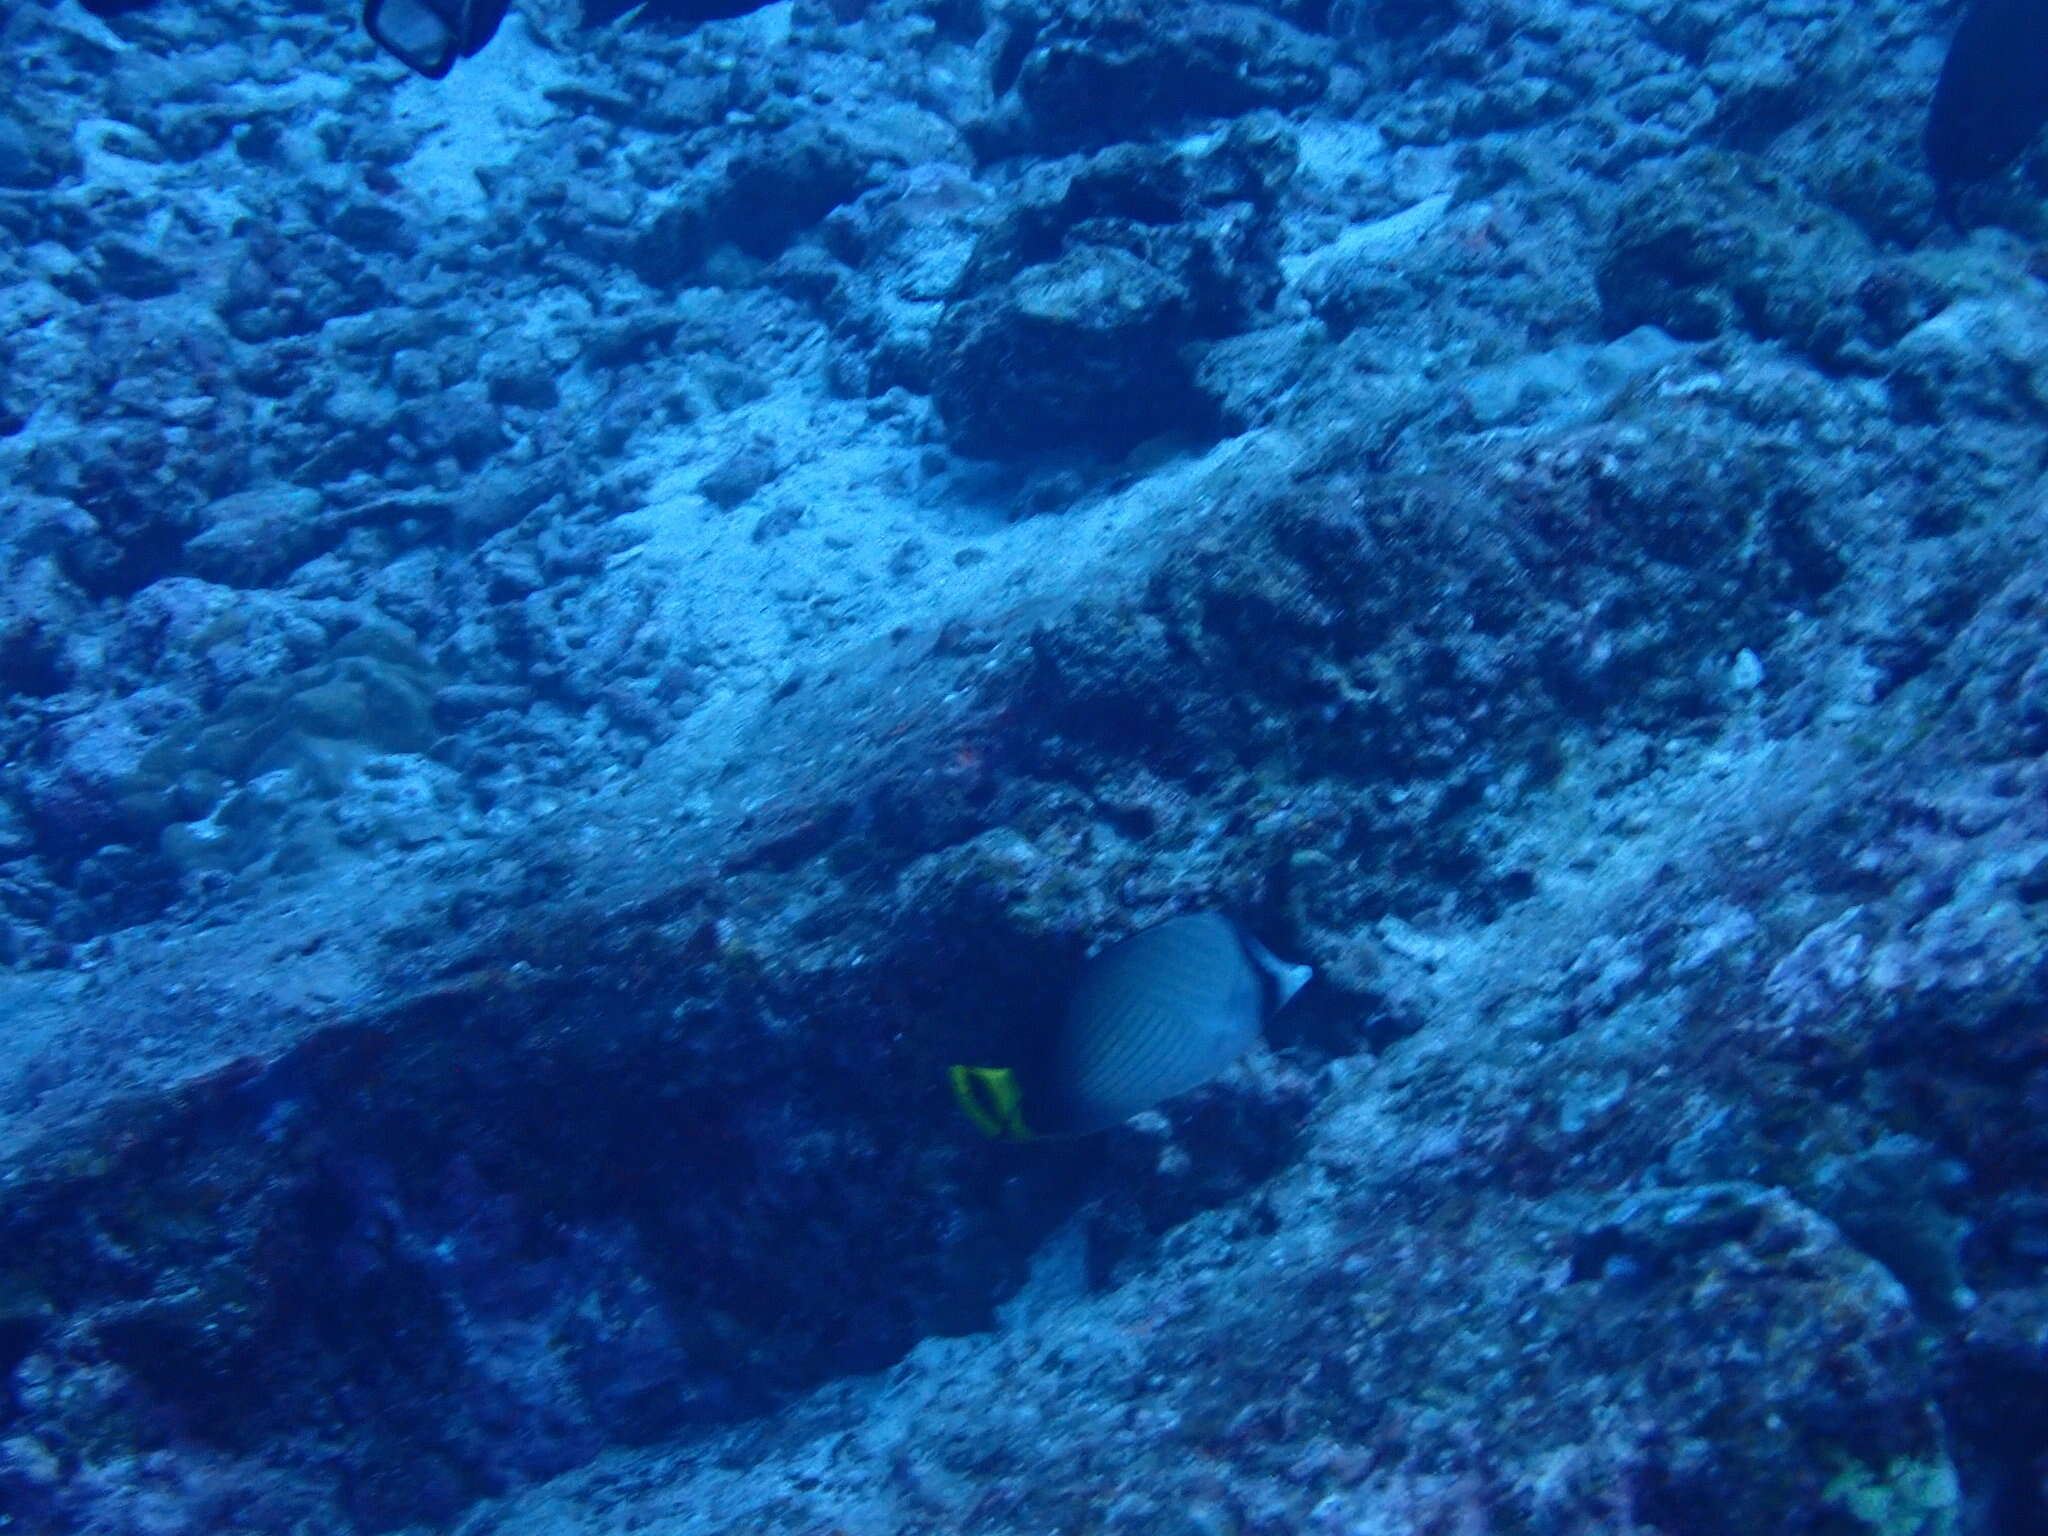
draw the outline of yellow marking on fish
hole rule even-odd
[[[1022,1093],[1012,1069],[955,1065],[949,1068],[949,1076],[955,1096],[963,1111],[983,1134],[992,1139],[1023,1141],[1035,1138],[1021,1116]]]

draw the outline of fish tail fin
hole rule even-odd
[[[1021,1109],[1022,1094],[1012,1068],[953,1065],[947,1071],[954,1095],[963,1112],[986,1137],[999,1140],[1022,1141],[1034,1139],[1034,1134],[1023,1120]]]

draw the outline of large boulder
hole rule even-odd
[[[958,306],[941,331],[947,362],[939,381],[940,397],[955,446],[970,454],[992,457],[1069,445],[1118,450],[1185,422],[1206,420],[1207,408],[1180,353],[1188,307],[1186,290],[1144,259],[1113,246],[1082,245]]]
[[[1136,0],[1071,0],[1027,42],[1020,35],[1005,53],[1018,59],[1012,79],[1004,69],[993,84],[1009,95],[999,109],[997,139],[1013,134],[1041,153],[1090,148],[1153,134],[1206,118],[1228,118],[1262,108],[1293,109],[1317,100],[1328,85],[1330,44],[1256,8],[1227,4],[1163,7]]]
[[[1294,139],[1270,118],[1251,118],[1201,155],[1131,144],[1105,151],[1023,192],[1010,214],[983,234],[933,335],[933,395],[956,449],[991,458],[1065,447],[1115,453],[1168,430],[1201,434],[1215,430],[1215,405],[1197,379],[1200,346],[1245,330],[1278,289],[1272,210],[1275,188],[1294,168]]]

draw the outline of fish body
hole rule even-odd
[[[1177,917],[1118,942],[1084,965],[1059,1026],[1035,1058],[1010,1067],[954,1066],[950,1079],[963,1109],[984,1133],[1004,1140],[1081,1135],[1114,1127],[1140,1112],[1214,1079],[1253,1046],[1268,1021],[1313,974],[1309,967],[1283,963],[1231,918],[1211,912]]]
[[[365,30],[379,46],[422,77],[438,80],[445,77],[458,59],[475,55],[495,36],[511,0],[364,0],[362,18]]]
[[[474,56],[495,36],[511,0],[363,0],[363,24],[374,42],[413,71],[429,79],[443,79],[461,58]],[[773,0],[583,0],[582,19],[586,25],[605,25],[633,11],[647,18],[688,26],[705,21],[734,18],[764,7]],[[151,0],[85,0],[88,4],[111,7],[145,4]]]
[[[1954,37],[1935,88],[1925,135],[1928,162],[1945,208],[1958,185],[1995,176],[2013,163],[2048,121],[2048,0],[1973,0]]]

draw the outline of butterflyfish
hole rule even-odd
[[[1253,1047],[1268,1021],[1311,979],[1312,967],[1283,962],[1238,922],[1218,912],[1178,916],[1117,942],[1083,965],[1063,1016],[1039,1048],[1011,1066],[954,1065],[949,1074],[955,1096],[970,1120],[990,1138],[1018,1141],[1102,1131],[1215,1078]]]

